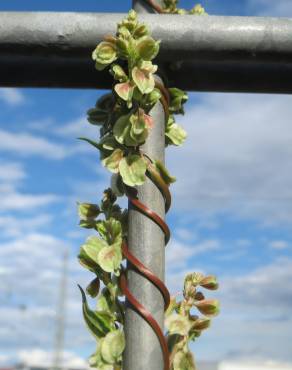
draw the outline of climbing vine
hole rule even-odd
[[[123,353],[125,346],[124,326],[125,306],[125,295],[128,300],[152,327],[159,339],[164,355],[164,370],[195,370],[194,360],[189,348],[189,342],[197,339],[210,324],[210,317],[218,314],[218,301],[207,299],[198,289],[202,288],[213,290],[219,288],[215,276],[206,276],[197,273],[189,274],[185,279],[182,300],[178,301],[175,297],[170,297],[166,287],[152,272],[132,255],[127,246],[128,218],[127,210],[122,210],[117,203],[117,197],[126,195],[131,203],[141,212],[145,214],[160,226],[165,235],[167,244],[170,235],[168,228],[162,219],[140,202],[134,188],[143,185],[148,177],[158,186],[164,196],[167,211],[170,205],[169,187],[175,180],[160,161],[147,155],[141,148],[155,124],[151,115],[151,109],[160,101],[164,108],[166,118],[165,131],[165,145],[181,145],[186,138],[186,131],[175,122],[175,115],[184,113],[183,105],[188,99],[186,93],[176,88],[165,88],[155,75],[159,67],[152,62],[159,53],[160,42],[153,39],[147,26],[138,22],[136,12],[131,10],[126,18],[118,24],[116,36],[106,36],[93,52],[92,57],[98,71],[108,69],[114,80],[112,91],[99,99],[94,107],[88,111],[88,122],[100,128],[100,140],[97,142],[81,137],[99,151],[102,163],[112,174],[111,186],[105,190],[100,204],[79,203],[80,226],[94,231],[94,235],[90,236],[81,247],[78,257],[81,265],[93,273],[94,278],[84,291],[81,287],[83,313],[86,324],[97,341],[96,351],[90,358],[90,365],[100,370],[117,370],[123,368]],[[165,336],[150,313],[137,302],[127,288],[125,260],[131,264],[162,291],[165,302]],[[165,0],[161,13],[183,13],[177,6],[177,0]],[[90,308],[87,301],[87,296],[98,299],[96,310]],[[203,8],[198,5],[191,10],[190,14],[204,14]],[[192,314],[195,307],[204,317]]]

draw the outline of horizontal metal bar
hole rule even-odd
[[[141,20],[148,24],[155,38],[162,40],[161,49],[158,62],[162,65],[171,82],[181,88],[197,91],[236,91],[292,93],[292,19],[246,17],[188,16],[146,14],[139,16]],[[124,14],[92,13],[27,13],[1,12],[0,17],[0,86],[106,88],[112,83],[106,74],[96,72],[91,61],[91,52],[97,43],[103,39],[104,35],[115,33],[116,23],[123,18]]]

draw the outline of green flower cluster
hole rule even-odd
[[[178,303],[173,296],[170,305],[166,313],[165,325],[168,331],[167,335],[169,349],[171,354],[171,370],[195,370],[195,365],[193,356],[189,348],[189,342],[193,341],[201,335],[202,331],[206,330],[210,325],[210,317],[216,316],[219,312],[219,303],[217,300],[205,299],[205,295],[197,290],[199,286],[210,290],[218,290],[218,284],[215,276],[204,276],[201,274],[194,273],[186,276],[184,284],[184,289],[183,293],[184,299]],[[205,316],[200,318],[200,317],[192,314],[191,311],[194,307]]]
[[[121,177],[121,181],[128,186],[135,186],[142,185],[146,180],[146,171],[150,161],[140,152],[140,146],[145,143],[150,131],[155,123],[149,113],[154,105],[162,98],[161,92],[156,86],[154,75],[157,71],[158,66],[152,63],[159,51],[160,42],[153,39],[146,25],[139,23],[135,11],[131,10],[127,18],[118,24],[117,35],[109,36],[97,46],[92,55],[97,69],[101,70],[108,68],[114,79],[113,93],[104,95],[97,101],[96,106],[88,111],[88,120],[91,124],[101,126],[101,138],[98,143],[87,140],[100,151],[102,163],[109,171],[117,175],[115,178]],[[186,137],[186,133],[175,121],[174,114],[184,114],[183,105],[188,99],[186,93],[176,88],[169,88],[170,102],[169,110],[165,130],[165,145],[181,145]]]
[[[122,239],[126,237],[127,211],[122,212],[121,208],[116,203],[116,197],[110,188],[105,190],[103,198],[99,206],[94,204],[85,203],[79,204],[80,225],[85,228],[95,230],[98,234],[89,237],[81,247],[78,258],[81,265],[96,275],[86,289],[87,294],[93,298],[98,297],[96,310],[91,310],[88,305],[85,292],[80,288],[82,294],[83,306],[83,315],[88,328],[92,334],[97,340],[97,347],[96,352],[90,357],[90,365],[98,369],[105,370],[121,369],[122,360],[122,356],[125,346],[125,341],[123,329],[124,315],[124,302],[121,300],[122,296],[117,280],[123,268],[122,263],[123,258],[122,253]],[[100,286],[102,282],[103,288],[100,293]]]
[[[163,6],[162,11],[163,9],[163,13],[178,14],[183,15],[187,14],[196,15],[205,15],[207,14],[201,4],[198,4],[194,6],[191,10],[187,10],[180,8],[177,7],[179,0],[164,0],[163,3],[164,3]]]

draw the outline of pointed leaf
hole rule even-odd
[[[82,288],[78,284],[82,297],[82,307],[84,319],[90,332],[98,339],[103,337],[114,328],[114,324],[113,319],[111,315],[105,312],[101,312],[93,311],[89,308],[87,301],[86,296]]]

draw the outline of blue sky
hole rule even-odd
[[[198,359],[269,359],[292,362],[292,319],[290,314],[292,301],[291,279],[292,275],[292,167],[291,163],[292,133],[290,119],[292,113],[291,96],[238,94],[197,94],[191,93],[185,116],[178,119],[188,131],[189,138],[183,148],[168,150],[167,165],[179,181],[173,186],[173,207],[167,219],[173,230],[173,238],[167,250],[168,282],[172,292],[177,292],[187,271],[200,271],[217,274],[221,284],[219,295],[222,302],[222,313],[214,322],[213,328],[192,347]],[[97,131],[86,123],[85,113],[101,93],[93,90],[1,89],[0,94],[0,282],[0,364],[29,357],[44,362],[53,348],[54,326],[62,257],[65,249],[70,250],[70,277],[68,285],[66,348],[66,359],[77,364],[94,350],[94,342],[84,328],[80,308],[80,299],[76,287],[77,282],[86,285],[90,278],[75,261],[78,249],[87,234],[77,227],[76,201],[97,201],[110,178],[99,163],[98,153],[75,139],[80,136],[97,137]],[[243,15],[292,16],[292,0],[257,0],[235,1],[206,0],[202,3],[210,14]],[[63,1],[1,0],[0,10],[111,11],[125,11],[130,8],[130,1]],[[181,1],[182,6],[190,7],[194,1]]]

